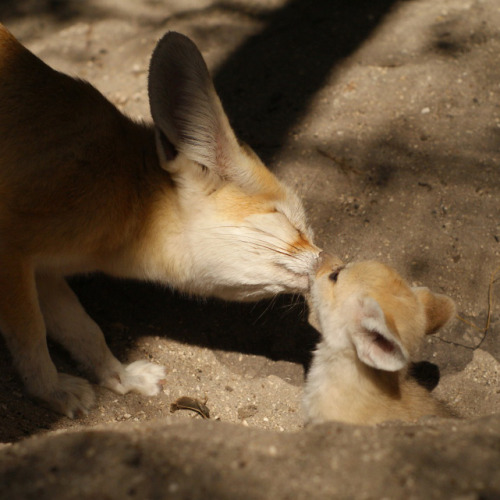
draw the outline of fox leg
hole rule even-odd
[[[85,311],[75,294],[62,276],[48,275],[41,275],[36,278],[42,310],[50,336],[68,350],[75,359],[90,373],[95,377],[99,384],[121,394],[133,391],[148,395],[158,395],[165,377],[165,369],[161,366],[144,361],[138,361],[126,366],[121,364],[110,351],[100,328]]]
[[[28,393],[40,400],[52,409],[72,418],[78,414],[86,413],[94,402],[94,393],[89,383],[80,378],[58,373],[50,357],[47,345],[45,325],[38,301],[33,266],[24,260],[13,258],[6,253],[1,258],[0,275],[0,329],[12,354],[14,363]]]

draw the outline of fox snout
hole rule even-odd
[[[310,276],[310,283],[315,279],[317,279],[324,275],[341,269],[344,265],[340,258],[321,250],[315,265]]]

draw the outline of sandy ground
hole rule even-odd
[[[303,200],[319,244],[348,260],[375,258],[394,265],[411,283],[422,284],[455,298],[460,316],[477,327],[457,319],[437,336],[428,339],[421,352],[422,365],[439,383],[433,392],[464,418],[500,413],[500,301],[496,271],[500,265],[500,61],[500,6],[496,0],[432,0],[363,2],[331,1],[256,1],[162,0],[47,1],[21,0],[0,3],[0,19],[23,43],[54,68],[90,81],[124,112],[136,118],[150,120],[146,87],[148,60],[157,39],[168,29],[183,32],[198,44],[209,65],[231,121],[242,138],[250,143],[275,173],[296,188]],[[156,286],[94,276],[70,281],[91,315],[100,323],[112,349],[121,360],[151,359],[167,367],[167,383],[162,394],[154,399],[132,394],[121,397],[96,386],[97,406],[88,416],[74,421],[52,414],[25,398],[4,344],[0,344],[0,441],[6,443],[56,430],[85,429],[108,422],[160,420],[173,423],[201,417],[189,411],[171,413],[170,404],[182,395],[205,400],[213,419],[283,432],[301,429],[300,395],[305,371],[318,335],[307,324],[306,306],[299,297],[283,297],[271,302],[246,305],[185,298]],[[52,344],[52,355],[60,370],[78,373],[68,356]]]

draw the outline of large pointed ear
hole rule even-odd
[[[158,42],[151,59],[149,73],[149,97],[152,117],[157,128],[157,144],[160,149],[168,147],[168,141],[180,152],[190,159],[214,171],[224,177],[238,148],[238,144],[215,90],[206,65],[201,54],[194,43],[186,36],[170,31]],[[160,156],[169,157],[162,150]]]
[[[359,359],[367,365],[377,369],[388,371],[396,371],[401,369],[408,364],[409,358],[407,351],[396,336],[388,327],[384,313],[377,301],[371,297],[366,296],[356,298],[355,324],[352,330],[351,337]]]
[[[432,334],[436,332],[446,324],[451,318],[455,316],[456,308],[453,300],[446,296],[441,294],[435,294],[425,287],[417,287],[412,289],[416,295],[418,300],[423,304],[426,318],[426,334]]]

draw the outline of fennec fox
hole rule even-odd
[[[316,274],[312,279],[309,301],[311,322],[321,333],[322,339],[315,352],[304,390],[303,404],[307,422],[317,423],[330,420],[361,424],[374,424],[388,420],[413,421],[424,415],[449,415],[446,409],[415,381],[408,376],[407,369],[411,357],[424,335],[436,332],[454,315],[454,303],[446,296],[432,293],[426,288],[412,288],[390,267],[374,261],[358,262],[341,267],[327,256],[322,255]]]
[[[162,283],[187,293],[237,300],[253,300],[283,292],[302,292],[308,288],[308,275],[320,251],[313,245],[300,199],[279,182],[248,147],[238,142],[226,117],[201,54],[191,40],[177,33],[167,33],[158,44],[151,59],[149,75],[149,97],[154,126],[136,123],[124,116],[88,83],[54,71],[26,49],[0,23],[0,327],[27,391],[55,410],[69,416],[87,412],[93,401],[93,391],[86,380],[58,373],[47,350],[46,331],[62,344],[97,382],[121,394],[133,390],[146,394],[158,393],[165,369],[142,360],[125,367],[110,352],[100,329],[84,311],[63,276],[96,271]]]

